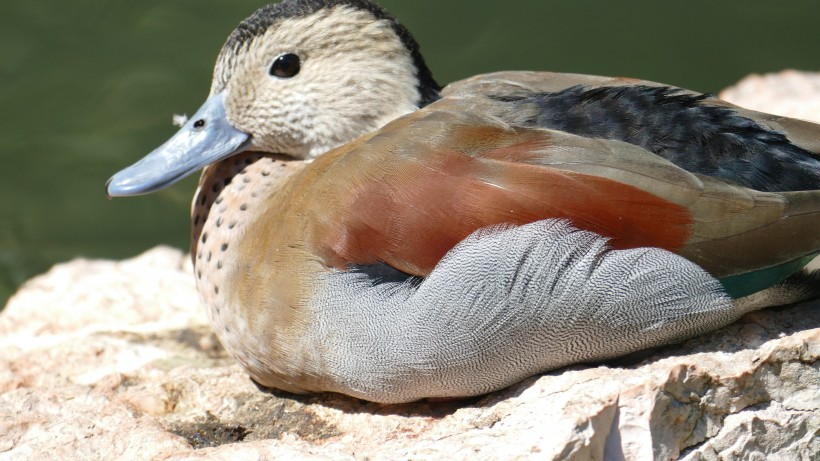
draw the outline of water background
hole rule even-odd
[[[188,207],[196,182],[194,177],[152,196],[108,201],[103,186],[109,176],[164,142],[175,130],[170,121],[173,113],[192,113],[206,97],[214,59],[225,38],[239,21],[267,2],[246,0],[30,0],[0,2],[0,307],[19,284],[57,262],[79,257],[125,258],[161,243],[187,248],[189,231]],[[500,70],[542,70],[639,77],[714,93],[747,75],[787,69],[820,70],[820,2],[816,0],[660,2],[656,0],[606,1],[578,0],[502,1],[382,0],[382,4],[413,31],[432,70],[441,84],[478,73]]]

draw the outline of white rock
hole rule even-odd
[[[787,70],[782,72],[762,75],[753,74],[746,77],[733,86],[720,92],[719,97],[734,104],[754,110],[816,122],[820,124],[820,73],[814,72],[804,72],[793,70]]]

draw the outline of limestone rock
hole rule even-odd
[[[189,261],[180,251],[160,247],[123,262],[78,260],[57,266],[21,287],[0,316],[0,461],[22,459],[115,459],[206,460],[311,459],[539,459],[616,460],[817,459],[820,452],[820,301],[754,312],[728,327],[682,343],[605,364],[580,365],[534,377],[505,390],[477,399],[384,406],[335,395],[305,396],[260,392],[218,344],[199,305]],[[800,101],[820,100],[820,90],[800,97]]]
[[[719,97],[734,104],[751,109],[820,123],[820,72],[804,72],[793,70],[787,70],[779,73],[761,75],[753,74],[746,77],[733,86],[720,92]]]

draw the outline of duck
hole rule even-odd
[[[333,392],[384,404],[475,396],[502,389],[534,375],[578,363],[592,363],[687,339],[730,323],[751,310],[808,299],[820,295],[820,276],[804,268],[820,251],[820,125],[748,110],[707,95],[640,79],[528,71],[485,73],[441,87],[434,79],[412,34],[394,17],[371,0],[286,0],[257,9],[231,33],[217,57],[209,97],[177,134],[141,160],[114,175],[105,186],[109,198],[148,194],[202,169],[192,204],[192,256],[198,292],[219,340],[259,386],[295,393]]]

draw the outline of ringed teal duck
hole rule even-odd
[[[232,32],[217,59],[209,99],[175,136],[142,160],[112,177],[107,186],[109,196],[138,195],[161,189],[204,167],[193,205],[192,257],[199,291],[220,341],[259,384],[295,392],[338,392],[378,402],[402,402],[431,397],[461,397],[489,393],[537,373],[578,362],[598,361],[689,337],[723,325],[775,298],[785,303],[817,295],[820,283],[801,269],[820,249],[820,126],[739,108],[714,98],[647,81],[539,72],[505,72],[478,76],[439,88],[409,32],[383,9],[366,0],[287,0],[258,10]]]

